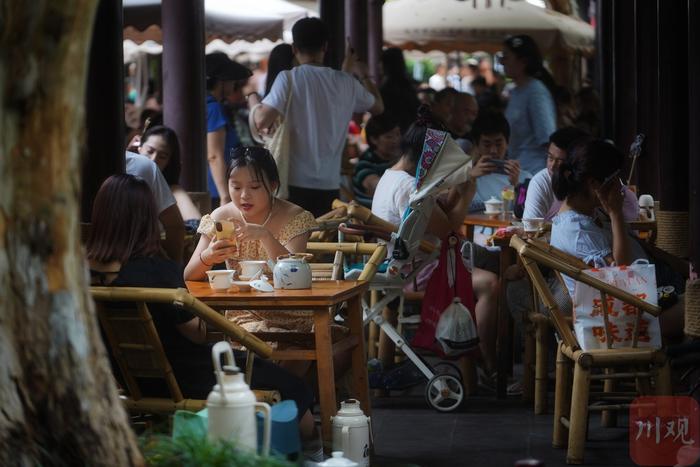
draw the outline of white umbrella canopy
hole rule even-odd
[[[205,46],[205,54],[209,54],[215,52],[223,52],[232,59],[241,61],[258,62],[269,55],[272,49],[277,45],[284,42],[280,40],[274,42],[267,39],[251,42],[243,40],[239,40],[231,42],[226,42],[219,39],[214,39]],[[124,64],[136,61],[141,54],[158,55],[162,53],[163,47],[160,43],[151,40],[147,40],[139,44],[131,40],[123,40]]]
[[[309,16],[311,12],[307,9],[282,0],[204,0],[206,42],[216,39],[229,43],[239,40],[252,42],[264,39],[276,41],[282,38],[284,29],[289,29],[299,19]],[[140,44],[148,40],[162,43],[160,0],[124,0],[124,39]]]
[[[424,51],[437,50],[485,51],[493,53],[501,50],[503,41],[508,35],[525,34],[531,35],[545,53],[557,46],[589,54],[593,54],[595,38],[594,28],[587,23],[536,5],[524,0],[488,0],[484,1],[442,0],[396,0],[386,3],[383,10],[384,39],[387,44],[405,49],[416,49]]]

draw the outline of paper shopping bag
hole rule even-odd
[[[605,332],[602,301],[600,291],[581,282],[576,282],[575,292],[573,301],[574,329],[577,339],[583,350],[600,349],[608,348],[608,337]],[[630,266],[609,267],[584,270],[586,274],[619,288],[652,304],[657,306],[657,291],[655,267],[646,260],[638,260]],[[613,297],[606,295],[608,307],[609,327],[609,338],[613,348],[632,347],[637,308]],[[662,344],[658,318],[644,312],[639,325],[638,347],[660,348]]]

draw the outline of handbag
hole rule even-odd
[[[265,146],[271,153],[276,163],[280,180],[280,185],[278,190],[277,197],[284,199],[289,198],[288,182],[290,147],[290,131],[288,121],[289,112],[293,89],[293,75],[290,70],[287,70],[288,76],[288,88],[287,99],[285,107],[284,117],[280,116],[278,122],[278,126],[271,139],[267,142]]]
[[[606,294],[608,310],[608,333],[605,332],[602,300],[600,291],[581,282],[576,282],[573,301],[574,329],[577,339],[583,350],[600,349],[608,348],[608,335],[613,347],[630,347],[633,341],[635,324],[637,317],[637,308]],[[638,297],[656,306],[658,303],[655,267],[646,260],[640,259],[628,266],[620,266],[589,269],[583,272]],[[662,344],[658,318],[645,313],[641,317],[638,333],[638,347],[660,348]]]
[[[412,342],[413,346],[433,351],[441,356],[456,357],[464,354],[476,347],[479,342],[474,311],[474,299],[471,275],[465,266],[459,253],[460,247],[457,237],[452,235],[442,242],[439,262],[428,282],[421,308],[421,322]]]

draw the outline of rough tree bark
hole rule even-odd
[[[84,139],[84,96],[88,52],[96,0],[0,0],[0,117],[0,359],[0,465],[138,465],[143,463],[125,413],[119,402],[87,287],[86,267],[79,243],[80,148]]]

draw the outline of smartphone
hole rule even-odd
[[[223,220],[221,221],[216,221],[215,224],[216,236],[217,240],[227,239],[233,239],[235,235],[235,224],[230,221]]]
[[[497,159],[492,159],[488,161],[488,162],[496,166],[496,170],[493,172],[496,173],[507,175],[507,173],[505,170],[505,160]]]

